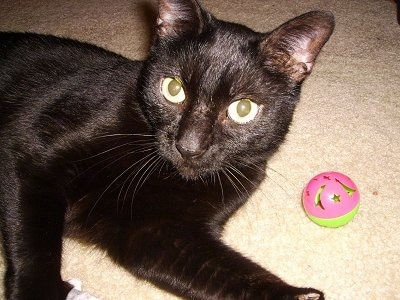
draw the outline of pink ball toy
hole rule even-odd
[[[359,190],[353,181],[345,175],[338,172],[325,172],[315,176],[307,184],[303,192],[303,206],[305,211],[310,219],[319,225],[327,227],[340,227],[352,220],[358,211],[360,198]]]

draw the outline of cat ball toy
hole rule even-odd
[[[305,187],[302,200],[304,209],[309,218],[317,224],[326,227],[340,227],[352,220],[358,211],[360,198],[359,190],[353,181],[348,177],[342,173],[330,171],[322,173],[312,178]]]

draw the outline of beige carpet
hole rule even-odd
[[[335,33],[321,54],[312,75],[304,85],[301,102],[296,112],[292,130],[286,143],[272,160],[268,172],[270,179],[263,184],[260,190],[231,221],[226,228],[225,241],[293,284],[317,287],[325,291],[328,299],[400,299],[400,102],[400,27],[396,22],[396,6],[393,0],[362,0],[340,1],[319,0],[299,1],[286,0],[208,1],[204,0],[204,4],[217,16],[223,19],[241,22],[260,31],[267,31],[290,18],[307,11],[317,9],[331,10],[335,14],[337,23]],[[148,2],[129,0],[89,0],[85,1],[51,0],[0,0],[0,30],[32,31],[66,36],[92,42],[132,58],[144,58],[149,41]],[[84,247],[72,241],[66,241],[63,274],[65,278],[77,277],[82,280],[86,290],[104,299],[174,299],[150,284],[137,280],[115,266],[99,251]],[[300,200],[303,187],[312,176],[325,170],[336,170],[348,174],[357,184],[361,192],[361,208],[354,220],[344,227],[336,229],[322,228],[309,221],[302,209]]]

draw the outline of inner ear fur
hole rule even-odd
[[[260,52],[264,55],[266,67],[267,66],[286,75],[293,80],[297,82],[301,82],[310,74],[316,59],[320,51],[331,35],[334,28],[334,18],[332,13],[320,11],[313,11],[295,18],[285,23],[267,35],[265,39],[260,44]]]

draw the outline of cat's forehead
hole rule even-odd
[[[205,92],[212,94],[221,90],[225,93],[230,92],[235,93],[244,88],[240,85],[248,86],[256,81],[255,78],[259,79],[262,74],[261,66],[258,57],[258,43],[257,36],[251,35],[240,34],[231,30],[219,30],[208,36],[201,37],[181,46],[177,59],[179,62],[179,71],[184,80],[190,83],[195,87]]]
[[[227,62],[225,63],[234,62],[239,63],[251,62],[254,60],[253,55],[257,52],[261,36],[244,26],[233,24],[229,24],[229,26],[220,26],[211,32],[205,32],[203,36],[193,40],[193,44],[198,44],[199,53],[192,53],[198,55],[202,59],[218,59],[219,62]]]

